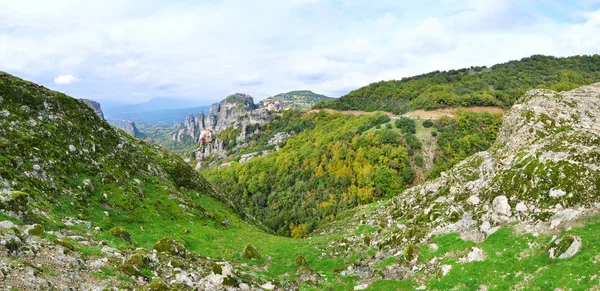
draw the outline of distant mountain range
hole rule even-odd
[[[154,98],[146,102],[135,104],[130,104],[122,106],[103,109],[106,120],[112,124],[118,126],[123,126],[126,121],[133,121],[139,123],[143,123],[157,125],[173,124],[184,119],[188,113],[199,113],[201,112],[208,113],[210,106],[199,106],[199,101],[186,99],[166,98],[162,97],[160,98]]]

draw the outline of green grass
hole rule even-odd
[[[443,259],[444,263],[452,264],[454,268],[444,277],[439,281],[434,279],[427,284],[428,290],[477,290],[482,285],[488,286],[491,290],[512,290],[518,287],[528,290],[588,290],[600,287],[600,282],[598,278],[600,266],[596,263],[600,249],[600,218],[596,217],[589,220],[585,226],[575,228],[564,233],[580,236],[583,242],[581,251],[570,259],[549,259],[547,250],[550,243],[550,237],[543,235],[536,237],[532,235],[515,233],[512,227],[506,227],[489,236],[484,242],[478,245],[485,252],[485,260],[481,262],[463,263],[458,263],[452,258]],[[444,252],[469,248],[471,243],[462,242],[457,237],[445,236],[438,239],[439,247],[438,251],[429,255],[440,255]]]

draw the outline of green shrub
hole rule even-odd
[[[211,269],[213,273],[218,275],[222,275],[222,267],[218,264],[213,262],[212,265]]]
[[[423,127],[427,128],[431,128],[433,126],[433,122],[430,120],[426,120],[422,122]]]
[[[401,118],[396,120],[395,123],[396,127],[400,129],[403,133],[410,134],[415,134],[416,132],[416,124],[414,120],[410,118],[404,117]]]
[[[248,259],[261,259],[261,256],[256,247],[253,246],[249,244],[244,248],[243,254],[243,258]]]
[[[412,244],[407,245],[404,250],[403,253],[403,258],[406,260],[404,261],[410,262],[414,260],[418,254],[419,250],[415,245],[411,243]]]
[[[34,236],[43,237],[45,232],[45,230],[43,226],[39,224],[35,224],[31,226],[27,231],[29,235]]]

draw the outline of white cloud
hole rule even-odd
[[[539,53],[565,56],[569,55],[597,53],[600,47],[600,11],[593,11],[592,0],[582,0],[585,4],[571,12],[580,15],[576,24],[554,18],[541,8],[547,1],[495,0],[491,1],[429,0],[400,4],[389,1],[300,0],[286,1],[265,0],[248,2],[232,1],[186,1],[108,0],[100,2],[86,1],[85,6],[74,0],[39,1],[34,0],[0,1],[0,69],[44,83],[54,79],[48,86],[69,84],[69,94],[96,99],[115,99],[132,102],[157,96],[169,96],[201,99],[207,103],[220,99],[237,90],[243,90],[258,98],[295,89],[307,89],[326,94],[336,95],[381,79],[396,79],[430,71],[465,67],[473,65],[490,65]],[[78,82],[74,75],[62,75],[65,71],[85,77],[85,82]]]
[[[262,84],[261,74],[255,73],[254,74],[244,75],[241,76],[237,79],[236,84],[240,86],[253,86]]]
[[[72,75],[68,74],[69,75],[60,75],[55,78],[54,79],[54,83],[58,85],[68,85],[78,81],[80,80],[76,77]]]

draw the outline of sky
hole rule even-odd
[[[175,0],[170,1],[148,0],[0,0],[0,71],[4,71],[78,98],[87,98],[109,103],[139,103],[155,97],[166,97],[198,100],[199,106],[218,101],[235,92],[249,93],[258,100],[283,92],[294,90],[308,90],[336,97],[375,81],[397,79],[436,70],[444,70],[483,65],[488,66],[537,54],[564,56],[600,53],[600,0],[551,1],[547,0],[426,0],[414,1],[386,0],[255,0],[251,1]]]

